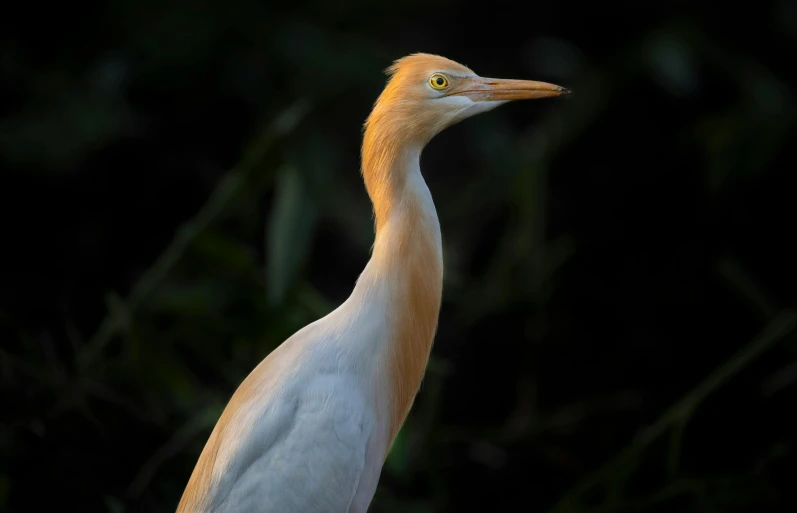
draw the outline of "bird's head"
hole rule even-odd
[[[537,81],[489,78],[480,77],[467,67],[441,56],[418,53],[397,60],[386,70],[390,78],[366,124],[366,129],[371,125],[380,124],[382,130],[391,133],[392,137],[415,138],[423,145],[442,130],[473,115],[488,111],[509,101],[552,97],[569,94],[570,90],[553,84]]]

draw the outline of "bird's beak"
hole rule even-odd
[[[475,102],[482,101],[508,101],[545,98],[571,94],[569,89],[553,84],[543,82],[526,80],[501,79],[478,77],[464,79],[450,95],[463,95]]]

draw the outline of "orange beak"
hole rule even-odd
[[[476,77],[463,80],[450,95],[463,95],[468,97],[473,101],[505,101],[535,99],[560,96],[572,94],[569,89],[553,84],[536,81]]]

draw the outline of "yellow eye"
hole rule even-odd
[[[440,74],[435,74],[430,77],[429,82],[431,86],[435,89],[442,89],[447,88],[449,84],[448,79],[444,76]]]

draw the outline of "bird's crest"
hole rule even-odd
[[[411,69],[428,69],[456,71],[463,73],[473,73],[470,69],[463,65],[439,55],[424,53],[414,53],[395,60],[392,65],[385,69],[385,74],[390,78],[396,75],[400,70]]]

